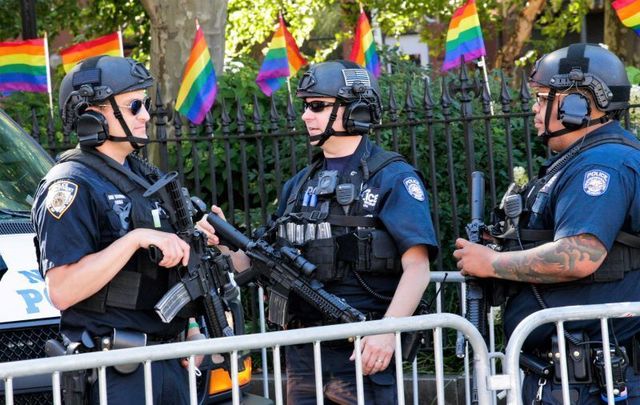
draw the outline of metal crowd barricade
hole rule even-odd
[[[61,405],[60,384],[61,372],[83,369],[98,368],[100,404],[106,404],[106,367],[115,365],[139,362],[144,366],[146,404],[152,405],[151,362],[167,359],[189,357],[189,380],[191,404],[196,405],[196,383],[194,361],[195,355],[231,353],[232,400],[235,405],[240,403],[237,360],[241,351],[259,349],[265,347],[273,348],[274,365],[280,365],[280,347],[288,345],[310,343],[314,344],[314,359],[316,366],[317,403],[322,404],[322,375],[317,373],[319,369],[321,343],[325,341],[355,337],[354,346],[359,349],[362,336],[376,334],[395,332],[396,336],[395,368],[397,381],[403,381],[401,344],[399,344],[401,332],[432,329],[436,345],[443,328],[452,328],[464,332],[474,352],[473,362],[477,383],[477,396],[480,404],[491,404],[491,394],[486,385],[490,375],[489,355],[484,340],[475,327],[465,319],[457,315],[443,313],[392,319],[255,334],[118,350],[4,363],[0,363],[0,378],[4,380],[6,405],[13,405],[13,379],[28,375],[51,374],[52,378],[54,404]],[[434,351],[436,363],[441,366],[436,368],[438,404],[444,404],[444,381],[442,372],[443,352],[441,346]],[[364,404],[361,358],[356,356],[356,373],[358,404]],[[281,372],[276,366],[276,404],[283,404]],[[399,404],[404,404],[404,386],[399,382],[398,387]]]
[[[570,404],[568,381],[568,372],[566,356],[566,345],[564,333],[564,322],[592,319],[600,319],[603,352],[604,356],[608,403],[614,404],[613,384],[611,366],[611,358],[609,350],[609,333],[607,321],[611,318],[618,318],[636,316],[640,316],[640,302],[621,303],[560,307],[546,309],[535,312],[519,323],[510,338],[505,351],[504,374],[491,376],[488,383],[490,390],[507,390],[507,398],[508,404],[522,404],[521,385],[519,367],[520,354],[524,341],[537,327],[549,323],[555,323],[557,336],[563,336],[557,340],[560,354],[560,363],[563,403]]]
[[[453,284],[459,284],[460,299],[459,304],[462,317],[466,312],[466,288],[465,277],[458,272],[431,271],[429,288],[436,292],[441,291],[442,283]],[[495,314],[493,310],[488,314],[489,336],[489,355],[492,374],[495,374],[495,358],[502,358],[504,354],[496,352],[495,343]],[[465,405],[472,404],[471,389],[470,359],[468,349],[465,350],[464,367]],[[419,405],[419,378],[417,358],[411,364],[411,385],[413,405]],[[267,330],[266,326],[264,296],[264,290],[260,287],[257,292],[259,305],[259,327],[262,334]],[[269,398],[270,393],[268,367],[262,367],[262,374],[263,396]],[[434,333],[434,350],[443,350],[443,340],[442,329]],[[439,293],[435,301],[435,314],[443,313],[443,307],[444,293]],[[444,377],[444,364],[436,361],[435,367],[437,380]],[[267,348],[261,348],[261,355],[262,365],[268,364]],[[436,384],[437,396],[444,398],[444,389],[440,390],[443,384]],[[275,390],[280,389],[276,383]],[[272,366],[279,367],[279,363]]]

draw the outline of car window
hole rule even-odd
[[[14,211],[30,211],[34,193],[39,182],[53,164],[44,151],[30,138],[28,134],[4,113],[0,110],[0,209]]]

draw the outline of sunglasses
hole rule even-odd
[[[315,113],[319,113],[323,111],[324,111],[325,108],[330,107],[335,105],[335,103],[331,103],[318,100],[307,102],[305,100],[303,103],[303,113],[308,109]]]
[[[151,99],[147,96],[142,99],[135,99],[131,101],[129,105],[117,105],[121,108],[126,108],[130,110],[131,114],[134,116],[138,115],[142,109],[143,105],[147,111],[150,111]],[[101,105],[102,108],[108,105],[106,104]]]
[[[537,104],[541,105],[546,103],[548,99],[549,95],[549,93],[537,93],[536,96],[536,100]]]

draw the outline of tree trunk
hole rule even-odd
[[[161,85],[163,102],[171,102],[173,107],[181,81],[184,68],[189,56],[195,35],[195,19],[197,18],[202,29],[212,57],[217,75],[222,74],[224,55],[225,29],[227,9],[227,0],[142,0],[143,5],[151,21],[151,71],[157,82]]]
[[[640,63],[640,40],[633,30],[623,25],[609,2],[605,2],[604,13],[604,42],[609,48],[615,54],[628,66],[638,66]]]
[[[504,47],[498,52],[495,67],[508,70],[512,69],[517,58],[521,56],[522,49],[527,41],[531,36],[532,30],[537,17],[541,12],[545,6],[546,0],[529,0],[520,13],[517,20],[515,29]]]

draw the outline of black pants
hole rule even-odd
[[[153,405],[189,405],[188,372],[182,367],[177,359],[152,362],[152,373]],[[144,380],[144,368],[142,363],[135,372],[127,375],[121,374],[112,367],[108,367],[106,371],[107,387],[107,399],[109,404],[128,405],[145,405]],[[99,404],[99,395],[98,380],[91,386],[91,404]]]
[[[353,351],[353,345],[346,344],[339,347],[325,347],[321,344],[322,349],[321,354],[323,377],[322,381],[325,404],[357,404],[357,397],[355,363],[349,359]],[[316,397],[313,350],[312,344],[287,346],[286,348],[287,396],[287,403],[294,405],[316,405]],[[394,367],[389,367],[385,370],[370,376],[363,376],[364,400],[365,404],[373,404],[388,405],[397,403],[397,388]]]

